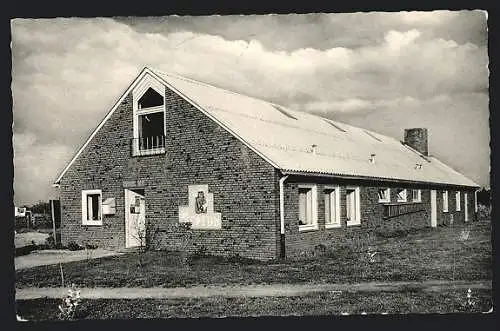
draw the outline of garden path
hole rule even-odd
[[[245,296],[250,297],[277,296],[297,296],[317,292],[330,292],[334,294],[339,291],[358,292],[365,292],[424,291],[465,290],[492,289],[492,280],[476,281],[448,281],[434,280],[421,282],[372,282],[352,284],[283,284],[255,285],[205,286],[180,287],[166,288],[81,288],[81,298],[90,299],[141,299],[152,298],[157,299],[180,298],[194,298],[220,296],[225,297],[238,297]],[[61,298],[67,294],[68,288],[23,288],[16,290],[16,299]]]

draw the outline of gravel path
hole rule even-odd
[[[297,296],[317,292],[358,291],[376,292],[387,291],[415,290],[432,291],[438,291],[458,289],[492,289],[492,281],[427,281],[425,282],[390,282],[386,283],[378,282],[351,284],[285,284],[230,286],[202,286],[167,288],[81,288],[81,297],[87,299],[138,299],[153,298],[157,299],[164,298],[193,298],[219,296],[228,297],[238,297],[245,296],[250,297],[277,296]],[[24,288],[16,290],[16,299],[57,298],[62,298],[67,292],[68,288]]]

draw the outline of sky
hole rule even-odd
[[[142,69],[146,66],[185,76],[238,92],[371,130],[402,140],[404,128],[423,127],[429,130],[429,152],[482,186],[489,187],[490,155],[487,32],[487,13],[483,11],[434,11],[430,12],[392,12],[268,15],[135,17],[16,19],[11,20],[14,172],[14,201],[17,206],[57,198],[57,191],[51,185],[82,144]]]

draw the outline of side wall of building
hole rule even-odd
[[[238,254],[242,256],[265,259],[276,258],[276,248],[279,243],[277,235],[279,229],[277,176],[273,167],[229,133],[175,93],[166,88],[166,154],[136,157],[131,156],[131,139],[133,135],[132,95],[128,95],[68,170],[60,182],[63,245],[71,242],[96,244],[101,247],[123,248],[125,244],[125,188],[134,185],[144,189],[146,204],[146,221],[150,242],[158,247],[174,250],[178,249],[191,251],[199,249],[211,253],[223,255]],[[179,225],[179,205],[188,205],[188,185],[208,185],[209,192],[214,194],[214,211],[222,213],[222,230],[187,230]],[[116,214],[103,216],[103,224],[99,226],[82,225],[82,202],[81,191],[88,189],[102,189],[102,199],[116,198]]]
[[[307,178],[292,178],[285,184],[285,249],[287,257],[297,257],[311,255],[318,245],[323,245],[332,249],[348,246],[366,246],[379,236],[386,236],[399,230],[423,229],[431,226],[431,189],[427,187],[404,186],[388,183],[384,186],[378,183],[363,181],[327,179],[320,180]],[[411,189],[421,189],[421,200],[419,204],[421,211],[388,218],[384,217],[384,203],[379,202],[378,193],[379,188],[390,188],[390,203],[396,203],[397,188],[407,189],[408,199],[408,204],[411,204]],[[313,183],[317,185],[317,214],[318,230],[299,231],[299,183]],[[323,196],[324,187],[338,186],[340,187],[340,227],[325,228],[325,202]],[[461,211],[455,211],[455,191],[449,193],[449,208],[447,213],[442,212],[442,192],[437,188],[437,226],[450,224],[446,221],[452,214],[455,223],[464,223],[464,198],[463,193],[467,191],[462,190]],[[361,221],[359,225],[347,225],[346,216],[346,187],[359,187],[360,195],[360,209]],[[473,191],[468,191],[468,204],[469,221],[473,220],[474,210]]]

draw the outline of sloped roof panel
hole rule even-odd
[[[286,107],[219,88],[183,77],[155,70],[152,71],[232,131],[235,132],[255,149],[272,161],[282,170],[309,173],[369,177],[478,187],[477,184],[433,157],[425,157],[397,140],[374,132],[306,113],[292,110]],[[375,163],[370,162],[371,154],[375,154]],[[315,144],[315,153],[311,151]],[[422,165],[419,169],[417,163]]]

